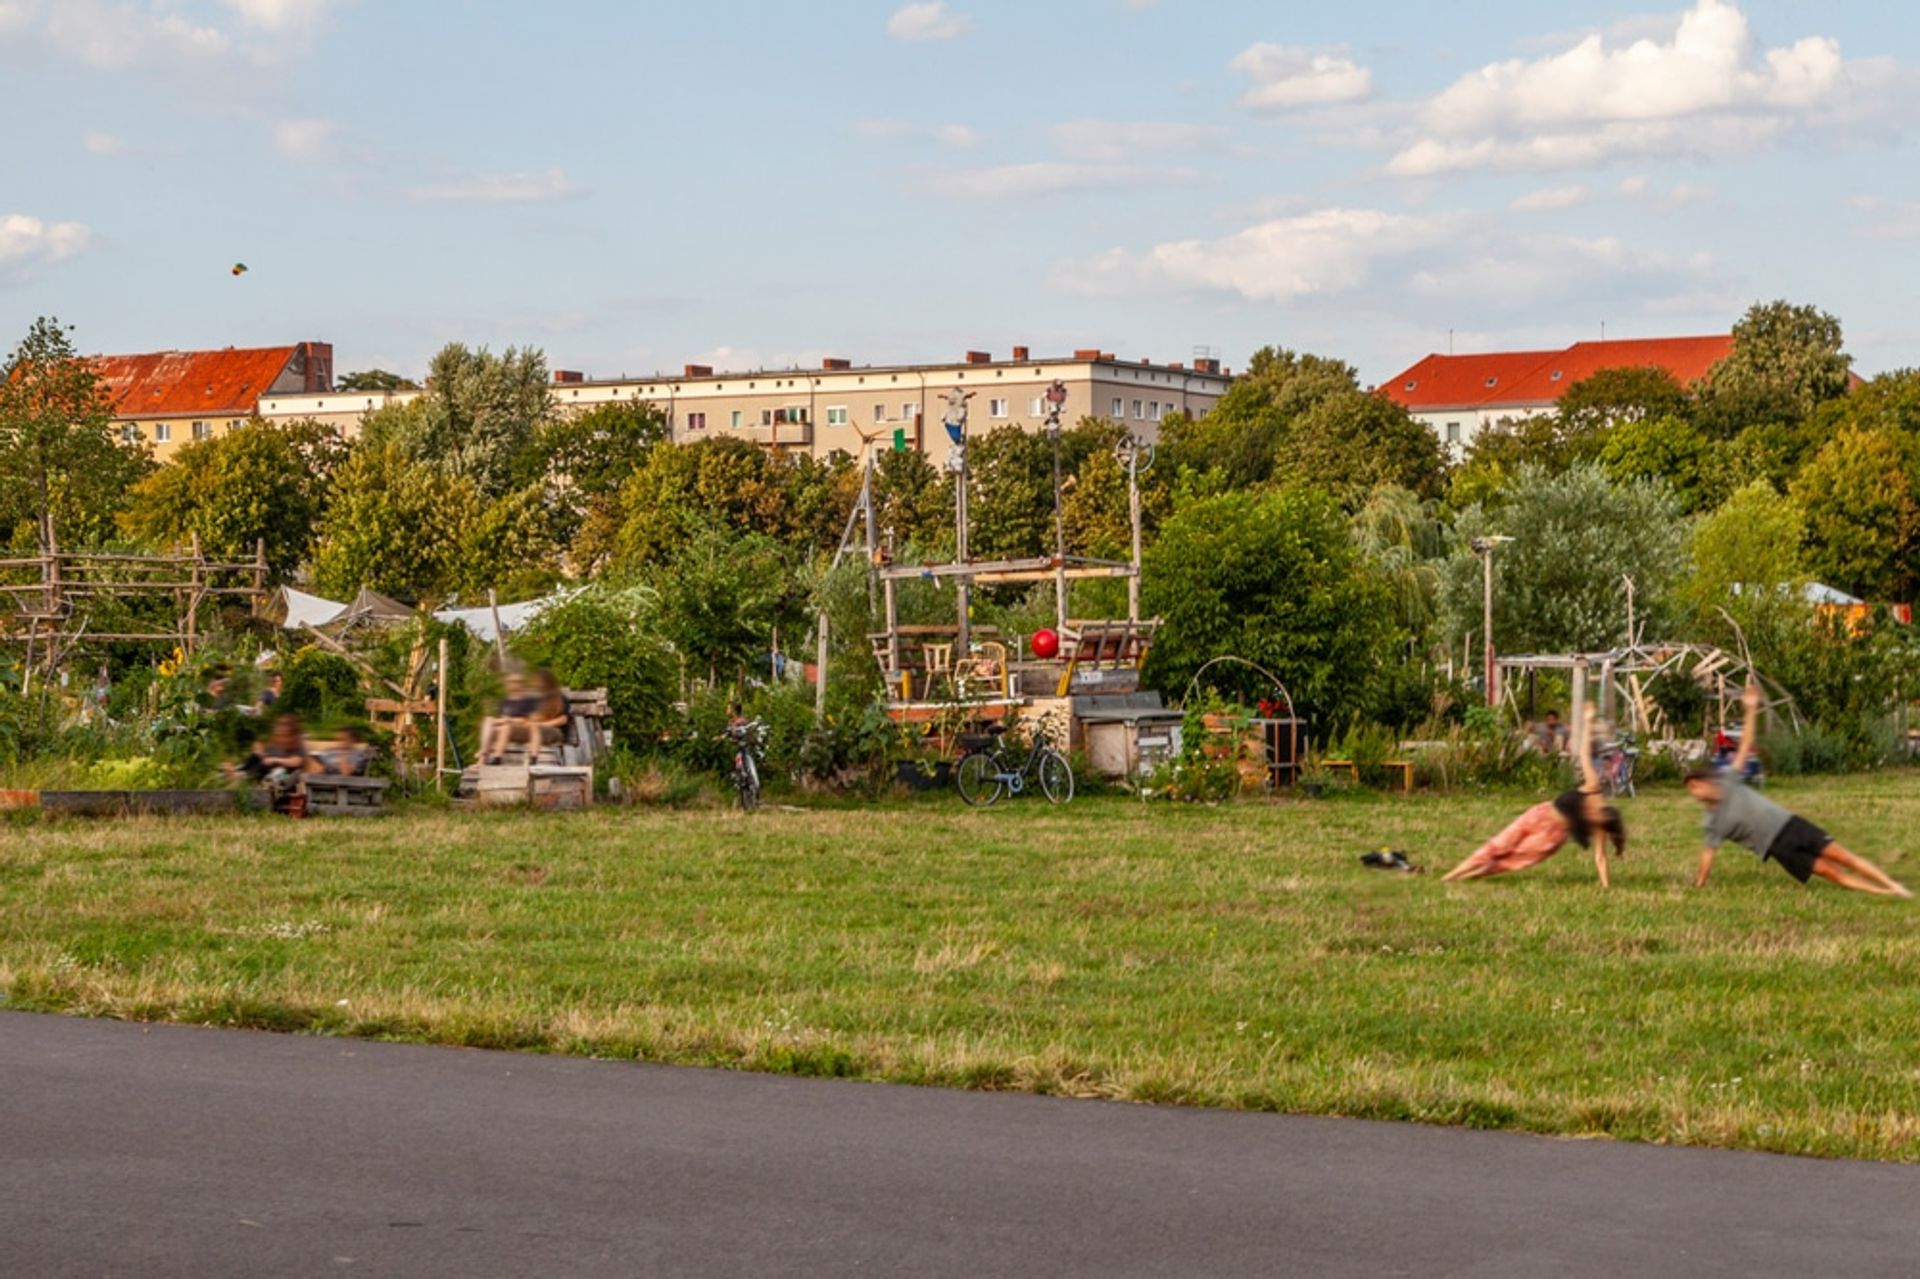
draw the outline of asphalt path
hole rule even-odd
[[[378,1043],[0,1013],[0,1272],[10,1277],[128,1275],[1230,1275],[1377,1276],[1920,1275],[1920,1168],[1536,1138],[1399,1125],[979,1094]]]

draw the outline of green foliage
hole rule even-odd
[[[672,706],[677,689],[677,668],[673,652],[661,635],[659,599],[652,590],[636,586],[618,589],[593,585],[546,609],[513,638],[514,652],[529,665],[549,668],[563,684],[573,689],[607,688],[612,727],[628,750],[657,738],[673,721]]]
[[[1699,510],[1706,496],[1706,470],[1713,447],[1708,438],[1689,422],[1676,416],[1628,420],[1606,432],[1599,445],[1597,460],[1610,479],[1618,485],[1643,480],[1663,481],[1673,492],[1683,514]]]
[[[1848,428],[1823,447],[1792,483],[1791,492],[1807,516],[1810,567],[1822,581],[1856,595],[1875,600],[1906,601],[1920,583],[1920,464],[1920,440],[1905,439],[1882,429]]]
[[[1404,488],[1382,487],[1373,492],[1352,520],[1353,539],[1375,573],[1390,587],[1395,603],[1395,619],[1411,637],[1426,637],[1437,619],[1440,583],[1439,562],[1445,551],[1445,531],[1434,502]]]
[[[687,661],[691,673],[719,683],[751,669],[763,669],[763,658],[772,651],[774,631],[779,628],[790,640],[806,630],[809,602],[791,548],[761,533],[738,534],[714,524],[694,530],[672,559],[645,574],[658,599],[660,632]]]
[[[1255,353],[1248,366],[1211,411],[1198,420],[1179,418],[1163,424],[1161,435],[1171,472],[1184,468],[1217,474],[1226,488],[1247,488],[1271,479],[1284,441],[1306,414],[1327,399],[1361,390],[1356,370],[1342,361],[1268,346]]]
[[[1719,435],[1728,436],[1757,422],[1802,422],[1822,404],[1847,394],[1851,361],[1843,352],[1843,336],[1839,320],[1815,307],[1777,301],[1753,306],[1734,327],[1734,351],[1711,371],[1703,395],[1706,418]]]
[[[767,451],[747,441],[730,437],[715,437],[688,445],[651,449],[644,464],[629,479],[620,492],[621,522],[613,550],[616,564],[634,568],[669,561],[699,529],[714,527],[778,536],[787,531],[789,511],[776,460]]]
[[[1689,541],[1690,573],[1682,592],[1696,625],[1711,630],[1719,626],[1718,610],[1727,609],[1747,632],[1773,634],[1783,624],[1800,627],[1810,620],[1804,601],[1806,520],[1801,507],[1763,482],[1757,480],[1734,493],[1726,503],[1694,524]]]
[[[134,486],[121,523],[129,534],[155,547],[170,548],[197,536],[204,552],[216,557],[251,560],[257,542],[264,543],[270,575],[284,581],[309,557],[339,446],[331,429],[309,422],[277,427],[256,418],[236,431],[185,445],[168,465],[154,470]]]
[[[335,381],[336,389],[340,391],[358,391],[387,392],[418,389],[417,383],[398,374],[377,368],[345,374]]]
[[[1326,395],[1305,411],[1278,444],[1274,474],[1284,482],[1310,483],[1334,489],[1356,508],[1375,487],[1390,485],[1409,490],[1426,499],[1441,495],[1446,464],[1434,433],[1398,404],[1380,395],[1349,389]]]
[[[648,405],[628,402],[599,405],[578,413],[556,413],[539,424],[521,470],[528,481],[543,479],[550,485],[555,513],[556,537],[564,544],[572,543],[584,528],[593,527],[596,547],[605,547],[617,527],[619,494],[623,486],[644,463],[652,449],[669,438],[670,432],[663,414]],[[588,557],[589,568],[598,563],[600,555]]]
[[[1657,366],[1602,369],[1568,388],[1554,409],[1564,435],[1570,438],[1592,436],[1616,427],[1659,421],[1686,421],[1694,405],[1688,392],[1668,370]]]
[[[1216,656],[1235,655],[1268,667],[1285,685],[1300,708],[1331,722],[1346,718],[1357,706],[1395,642],[1390,589],[1370,572],[1353,544],[1338,506],[1322,492],[1298,488],[1256,493],[1233,493],[1193,503],[1169,518],[1146,558],[1143,593],[1146,609],[1166,622],[1149,660],[1148,678],[1156,686],[1177,696],[1202,665]],[[1222,689],[1250,697],[1265,691],[1256,675],[1221,670]]]
[[[1521,467],[1496,508],[1475,506],[1461,513],[1455,525],[1456,551],[1446,567],[1444,597],[1453,637],[1481,627],[1483,567],[1469,546],[1473,538],[1501,534],[1515,539],[1495,552],[1495,633],[1502,652],[1592,651],[1624,642],[1626,629],[1623,576],[1634,578],[1638,612],[1651,636],[1663,633],[1668,594],[1683,566],[1685,527],[1670,489],[1649,480],[1615,485],[1597,465],[1579,464],[1556,476],[1534,466]]]
[[[321,594],[347,599],[364,586],[408,600],[439,600],[458,589],[470,576],[464,552],[480,511],[480,501],[470,481],[413,459],[399,445],[363,441],[339,470],[330,504],[319,528],[313,567],[314,586]]]
[[[0,542],[46,547],[49,528],[61,548],[100,546],[111,536],[124,493],[152,466],[145,446],[117,441],[112,428],[112,409],[90,364],[76,354],[66,328],[53,318],[37,318],[0,370]]]
[[[464,589],[477,593],[493,587],[502,599],[529,599],[548,592],[557,581],[561,546],[555,527],[555,511],[544,485],[534,484],[506,493],[485,506],[465,532],[458,581]]]
[[[321,724],[345,718],[358,719],[365,715],[365,689],[360,671],[344,657],[317,646],[310,645],[301,648],[284,660],[280,668],[284,683],[275,711],[299,715],[308,724]]]
[[[554,410],[543,353],[531,348],[509,348],[499,356],[454,342],[441,350],[430,363],[425,393],[403,405],[391,406],[367,414],[361,436],[369,445],[392,445],[411,461],[430,464],[469,481],[483,499],[495,498],[524,482],[539,432]]]

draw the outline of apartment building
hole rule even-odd
[[[123,439],[150,443],[158,460],[166,460],[185,444],[235,428],[260,409],[262,401],[276,392],[322,393],[332,389],[333,347],[325,342],[303,342],[288,346],[204,351],[173,351],[92,357],[90,362],[113,409],[115,423]]]
[[[1173,413],[1203,414],[1225,393],[1232,376],[1215,360],[1159,364],[1086,348],[1057,358],[1035,357],[1027,347],[1013,347],[1007,359],[973,350],[952,364],[857,366],[845,359],[825,358],[819,368],[734,372],[687,364],[679,374],[602,380],[556,370],[551,391],[561,412],[576,412],[611,403],[647,403],[663,414],[677,443],[726,436],[823,457],[839,450],[857,456],[867,444],[919,449],[937,466],[945,463],[952,446],[941,422],[947,396],[954,388],[970,393],[968,431],[976,436],[1004,427],[1039,430],[1046,416],[1045,394],[1056,379],[1067,387],[1066,422],[1089,416],[1121,421],[1145,440],[1155,439],[1159,422]],[[283,393],[263,398],[259,411],[269,419],[315,418],[351,433],[367,409],[409,401],[421,392],[365,393]]]
[[[1399,403],[1434,432],[1450,455],[1458,459],[1481,432],[1503,421],[1515,421],[1551,412],[1570,387],[1602,370],[1647,367],[1665,369],[1684,387],[1704,380],[1715,365],[1733,352],[1732,335],[1580,342],[1562,349],[1429,356],[1379,386],[1378,392]]]

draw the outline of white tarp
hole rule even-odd
[[[500,628],[511,634],[524,628],[543,610],[567,598],[566,594],[556,594],[546,598],[501,605],[496,608],[486,607],[451,609],[437,611],[433,615],[437,621],[462,624],[481,641],[491,644],[496,638],[494,618],[497,612]]]
[[[282,625],[283,629],[299,630],[305,627],[321,627],[336,619],[347,610],[347,605],[303,592],[290,587],[283,587],[280,593],[286,612]]]
[[[1805,591],[1808,601],[1817,605],[1855,606],[1864,603],[1864,601],[1831,587],[1817,582],[1807,584]]]

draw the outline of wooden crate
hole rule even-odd
[[[593,769],[589,766],[568,766],[536,765],[529,769],[527,796],[529,803],[538,808],[562,810],[583,809],[591,806],[593,793]]]
[[[499,806],[527,803],[530,791],[530,767],[524,764],[475,765],[468,770],[471,781],[472,798],[482,806]]]
[[[386,793],[390,784],[388,779],[356,776],[311,775],[304,782],[307,798],[307,813],[312,816],[353,817],[378,815],[384,811]]]

